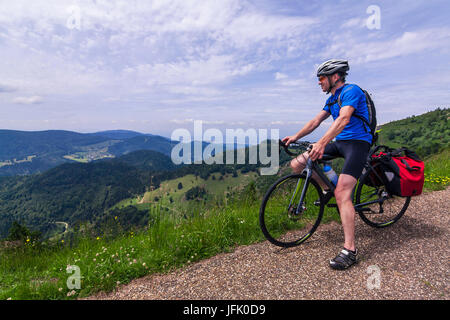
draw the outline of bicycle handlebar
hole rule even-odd
[[[299,142],[295,142],[288,145],[299,149],[302,148],[306,148],[306,151],[310,151],[312,147],[311,142],[301,141]],[[288,155],[293,156],[297,156],[298,154],[291,152],[288,148],[288,147],[283,141],[279,140],[279,144],[284,150]],[[280,147],[280,151],[281,153],[281,149]]]

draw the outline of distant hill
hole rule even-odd
[[[173,147],[179,143],[158,135],[146,134],[125,130],[114,130],[91,133],[80,133],[60,130],[38,131],[32,131],[0,130],[0,176],[25,175],[42,172],[64,163],[81,162],[85,163],[101,159],[119,157],[128,153],[140,150],[152,150],[170,156]],[[190,146],[192,150],[195,142],[191,142]],[[202,150],[209,144],[203,143]],[[194,161],[194,152],[191,157]]]
[[[394,121],[381,125],[378,144],[388,145],[394,148],[405,146],[419,154],[423,158],[439,152],[450,147],[450,127],[449,123],[450,115],[450,108],[438,109],[416,116],[412,116],[405,119]]]
[[[26,175],[45,171],[63,163],[84,162],[107,158],[118,157],[124,154],[139,150],[154,150],[170,156],[171,147],[177,143],[167,138],[155,135],[138,133],[134,131],[118,130],[103,131],[94,133],[80,133],[60,130],[34,131],[0,130],[0,175]]]
[[[71,161],[64,158],[64,156],[88,149],[91,146],[98,146],[98,148],[104,148],[103,144],[107,144],[110,139],[105,137],[68,131],[57,130],[41,131],[30,131],[0,130],[0,175],[21,175],[44,171],[65,162]]]
[[[161,136],[139,135],[124,140],[115,144],[108,148],[108,150],[112,155],[119,156],[131,152],[139,150],[151,150],[160,152],[170,157],[171,149],[179,142],[172,141],[169,139]]]
[[[108,131],[103,131],[92,133],[92,135],[101,136],[106,137],[110,139],[120,140],[132,138],[137,136],[144,135],[143,133],[135,132],[137,131],[123,130],[106,130]],[[149,134],[145,134],[150,136],[152,136]]]
[[[71,152],[80,147],[95,144],[109,140],[105,137],[68,131],[57,130],[39,131],[27,131],[5,130],[0,130],[0,161],[16,158],[18,160],[26,157],[32,155],[40,156],[50,154]]]
[[[159,152],[151,150],[138,150],[126,154],[114,159],[108,160],[101,160],[99,161],[122,162],[126,164],[137,168],[142,170],[153,171],[159,171],[172,170],[178,168],[179,166],[174,165],[169,157]]]
[[[96,220],[105,210],[123,199],[143,194],[150,183],[150,174],[176,169],[170,158],[158,152],[146,150],[133,152],[118,158],[94,161],[89,163],[65,163],[40,174],[19,177],[3,177],[0,181],[0,238],[5,237],[13,221],[21,221],[35,230],[43,232],[45,236],[50,236],[56,227],[54,221],[63,221],[71,225],[76,222]],[[156,186],[160,183],[157,177],[152,180]]]

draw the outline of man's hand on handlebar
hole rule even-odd
[[[309,157],[310,157],[312,161],[314,161],[318,159],[321,159],[324,153],[325,145],[323,145],[319,143],[315,143],[310,145],[313,146],[309,152]]]
[[[297,141],[297,140],[295,136],[288,136],[284,138],[281,140],[286,146],[290,146],[288,145]]]
[[[299,155],[298,151],[303,150],[307,151],[309,155],[312,160],[320,159],[323,156],[325,147],[320,143],[311,143],[307,141],[300,141],[294,140],[295,136],[288,136],[279,141],[280,145],[284,150],[288,154],[292,156],[297,156]],[[288,147],[289,145],[293,146],[295,151],[294,152],[290,151]],[[281,147],[280,150],[281,152]]]

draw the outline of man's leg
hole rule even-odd
[[[340,174],[338,182],[335,192],[336,201],[339,209],[343,228],[344,230],[344,248],[350,250],[355,251],[355,212],[353,202],[351,197],[353,189],[358,181],[353,176],[346,174]]]
[[[344,234],[344,249],[332,260],[330,260],[330,266],[334,269],[346,269],[357,262],[357,253],[355,243],[355,215],[356,215],[352,201],[352,192],[363,169],[368,153],[370,147],[367,142],[354,140],[356,141],[343,141],[339,143],[339,148],[345,159],[345,162],[341,173],[339,177],[338,184],[335,193],[337,204],[339,208]]]
[[[356,178],[350,175],[345,174],[341,174],[339,178],[337,187],[335,193],[337,204],[339,208],[342,224],[344,231],[344,247],[334,259],[330,260],[330,267],[334,269],[343,270],[348,268],[357,262],[357,251],[355,245],[355,212],[352,201],[351,196],[353,188],[356,184]]]

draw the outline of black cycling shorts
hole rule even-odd
[[[347,174],[359,179],[367,159],[368,153],[370,149],[370,145],[368,142],[360,140],[339,140],[327,145],[325,149],[324,153],[333,157],[342,157],[345,159],[343,168],[342,173]]]

